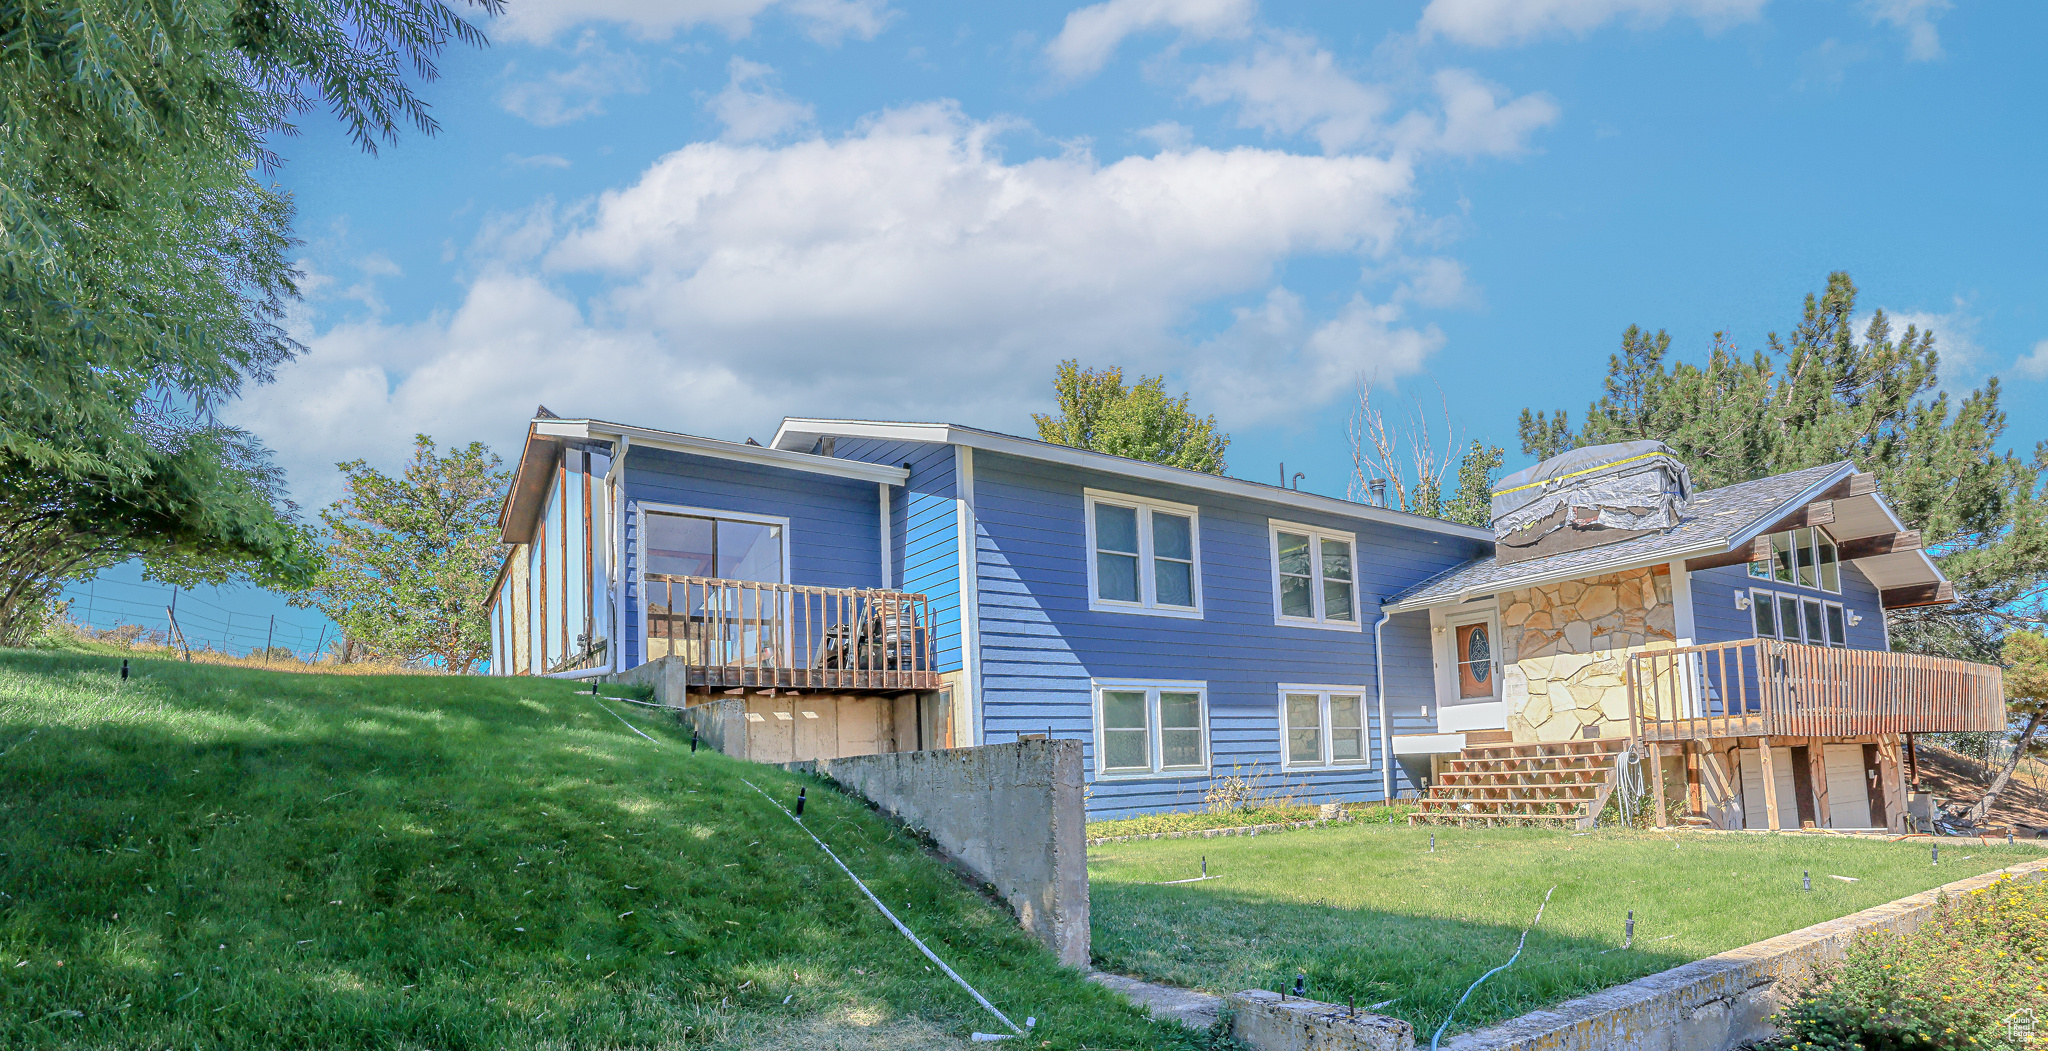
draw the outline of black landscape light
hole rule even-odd
[[[1305,973],[1298,973],[1295,980],[1293,991],[1293,995],[1297,998],[1305,999],[1305,984],[1306,978]]]
[[[796,802],[795,810],[795,814],[800,817],[803,813],[805,808],[807,788],[800,788],[799,796]]]
[[[1625,937],[1623,949],[1626,950],[1632,947],[1633,935],[1635,923],[1633,915],[1633,909],[1629,909],[1625,921]]]
[[[128,680],[130,676],[130,671],[129,660],[124,658],[121,665],[120,678],[124,681]]]
[[[1803,890],[1809,892],[1813,889],[1809,870],[1802,870],[1802,882]]]
[[[696,753],[698,749],[699,737],[697,729],[693,725],[690,749],[692,754]]]
[[[1201,875],[1204,879],[1208,875],[1207,871],[1206,856],[1202,856],[1201,861]]]
[[[1931,865],[1938,865],[1939,848],[1938,843],[1931,846]]]

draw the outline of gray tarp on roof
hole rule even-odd
[[[1479,557],[1427,579],[1389,604],[1411,608],[1520,588],[1530,581],[1571,574],[1611,571],[1611,567],[1646,564],[1680,553],[1696,554],[1708,550],[1726,550],[1730,542],[1763,520],[1788,514],[1792,502],[1815,487],[1854,470],[1848,462],[1838,462],[1701,492],[1688,501],[1676,528],[1607,545],[1502,565],[1494,555]]]
[[[1662,442],[1646,440],[1585,447],[1567,452],[1505,478],[1492,492],[1491,512],[1496,536],[1503,539],[1518,531],[1538,527],[1547,530],[1571,524],[1623,530],[1663,529],[1675,525],[1692,488],[1688,470]],[[1532,543],[1535,537],[1520,537],[1517,545]],[[1576,513],[1557,518],[1558,511],[1568,508]]]

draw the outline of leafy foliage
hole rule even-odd
[[[224,428],[208,428],[179,435],[163,449],[149,448],[137,475],[119,485],[84,485],[58,474],[37,470],[12,451],[0,452],[0,554],[0,644],[21,645],[39,629],[62,583],[140,555],[148,575],[177,584],[218,583],[239,575],[272,587],[294,589],[310,583],[318,556],[304,529],[280,514],[282,478],[247,434]]]
[[[449,672],[464,673],[489,656],[490,644],[486,596],[504,552],[496,519],[510,477],[499,458],[477,442],[440,456],[428,435],[417,435],[414,455],[400,476],[391,478],[359,460],[336,465],[346,478],[344,497],[320,514],[331,537],[325,566],[299,603],[316,606],[341,626],[349,643],[385,660],[413,663],[434,658]]]
[[[1058,400],[1057,415],[1033,414],[1041,440],[1214,474],[1223,474],[1229,436],[1217,431],[1214,416],[1197,416],[1189,410],[1189,396],[1170,397],[1163,391],[1164,376],[1139,377],[1136,386],[1126,387],[1121,367],[1082,369],[1075,358],[1059,364],[1054,383]]]
[[[2017,1010],[2048,1018],[2048,996],[2042,984],[2048,972],[2048,884],[2005,876],[1986,888],[1943,901],[1933,919],[1907,935],[1880,932],[1859,936],[1840,965],[1819,978],[1814,989],[1775,1018],[1785,1035],[1765,1047],[1773,1051],[1887,1051],[1911,1049],[2023,1048],[2030,1042],[2010,1035],[2007,1019]]]
[[[1820,295],[1808,295],[1800,321],[1787,336],[1769,335],[1769,351],[1746,356],[1720,332],[1704,365],[1669,360],[1670,336],[1630,326],[1611,361],[1603,392],[1574,432],[1565,413],[1522,412],[1520,430],[1524,451],[1543,458],[1575,446],[1644,438],[1665,441],[1686,461],[1700,487],[1709,488],[1843,459],[1877,475],[1888,502],[1922,540],[1960,595],[1954,604],[1895,612],[1891,624],[1894,647],[1985,660],[1995,660],[1999,637],[2012,626],[2041,622],[2048,575],[2048,516],[2041,501],[2048,442],[2037,442],[2029,459],[2005,448],[2006,418],[1996,377],[1957,401],[1937,386],[1939,360],[1934,334],[1910,326],[1895,336],[1889,317],[1877,310],[1858,337],[1851,324],[1858,292],[1846,273],[1836,272]]]
[[[214,411],[249,383],[262,383],[299,349],[281,327],[284,307],[296,294],[289,196],[263,178],[277,161],[266,144],[299,113],[324,103],[366,149],[394,138],[403,122],[431,132],[433,124],[407,80],[433,78],[432,55],[451,37],[480,44],[482,35],[441,0],[14,0],[0,3],[0,495],[0,533],[33,538],[0,568],[0,638],[12,638],[9,617],[66,578],[133,554],[156,558],[165,570],[215,576],[252,569],[261,582],[302,581],[308,572],[302,535],[255,440],[215,424]],[[95,538],[82,529],[88,514],[111,525]],[[500,0],[471,0],[492,12]]]

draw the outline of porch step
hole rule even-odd
[[[1451,760],[1409,820],[1411,824],[1513,824],[1589,828],[1611,794],[1616,759],[1631,743],[1625,738],[1582,739],[1551,743],[1473,742],[1470,737],[1459,757]]]

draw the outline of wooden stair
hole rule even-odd
[[[1616,759],[1631,744],[1627,738],[1604,738],[1545,743],[1493,743],[1468,745],[1457,759],[1450,760],[1427,795],[1417,800],[1419,810],[1408,818],[1411,824],[1487,824],[1590,828],[1608,800],[1614,785]]]

